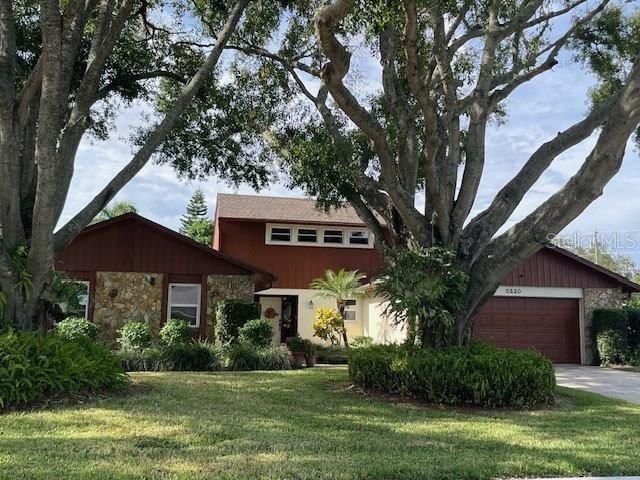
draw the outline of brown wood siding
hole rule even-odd
[[[509,274],[501,284],[505,285],[549,287],[596,288],[616,288],[621,284],[606,275],[561,254],[548,249],[543,249],[524,261]]]
[[[165,273],[194,275],[195,283],[200,283],[200,275],[204,273],[231,274],[251,274],[246,269],[185,243],[179,239],[156,230],[141,222],[131,218],[100,228],[88,231],[78,236],[56,259],[56,269],[66,271],[96,271]]]
[[[278,288],[288,288],[307,289],[313,279],[323,275],[325,270],[330,269],[337,270],[343,268],[349,270],[357,270],[370,276],[376,274],[382,265],[381,257],[376,249],[367,249],[270,245],[265,244],[265,234],[266,224],[262,222],[238,221],[227,219],[218,219],[217,225],[219,238],[218,242],[223,252],[275,274],[278,278],[273,287]]]

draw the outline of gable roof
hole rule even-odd
[[[266,285],[275,281],[276,277],[271,273],[250,264],[230,255],[213,249],[186,236],[148,219],[136,213],[129,212],[107,220],[93,224],[88,226],[79,233],[72,243],[80,239],[85,235],[95,231],[104,229],[126,221],[134,221],[147,227],[163,235],[168,236],[180,242],[189,248],[192,248],[227,262],[247,272],[256,276],[260,285]]]
[[[548,244],[543,248],[553,251],[596,271],[610,278],[622,286],[623,292],[628,293],[635,293],[640,292],[640,285],[625,277],[604,267],[594,263],[587,259],[573,253],[556,245]]]
[[[348,206],[334,210],[329,213],[317,209],[315,200],[304,198],[278,197],[253,195],[225,194],[218,193],[217,197],[215,218],[224,218],[257,221],[283,222],[325,224],[337,224],[357,226],[364,226],[364,223],[352,207]]]

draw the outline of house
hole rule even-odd
[[[141,320],[151,324],[153,331],[158,331],[168,318],[184,319],[192,325],[196,336],[213,338],[215,303],[221,299],[236,298],[253,301],[255,291],[268,289],[275,279],[272,274],[229,255],[196,242],[187,237],[133,213],[128,213],[85,228],[56,258],[55,268],[82,282],[87,292],[80,314],[99,325],[103,339],[109,343],[114,343],[119,328],[128,320]]]
[[[344,208],[328,214],[316,209],[314,201],[305,199],[241,195],[218,194],[213,245],[215,249],[275,275],[276,279],[268,288],[256,290],[256,298],[261,303],[263,317],[271,321],[277,333],[275,342],[279,342],[296,333],[306,338],[312,338],[315,311],[318,306],[334,306],[330,300],[319,299],[316,292],[309,288],[310,282],[328,269],[358,270],[372,279],[382,265],[382,260],[374,245],[371,233],[352,208]],[[504,346],[518,348],[534,347],[557,363],[593,363],[595,349],[589,332],[594,308],[620,307],[626,295],[640,291],[640,286],[627,279],[560,248],[551,246],[544,248],[515,268],[504,280],[493,297],[475,317],[475,336]],[[384,301],[371,295],[352,299],[347,306],[345,324],[350,338],[360,335],[369,336],[380,342],[399,341],[403,335],[384,315]]]

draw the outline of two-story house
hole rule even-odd
[[[86,290],[81,311],[75,312],[99,324],[104,340],[113,342],[121,325],[128,320],[146,320],[157,331],[168,318],[182,318],[192,325],[195,336],[213,339],[216,303],[225,297],[259,301],[262,306],[262,316],[272,322],[276,331],[275,344],[297,333],[306,338],[313,338],[313,323],[317,306],[334,306],[332,301],[320,298],[309,286],[313,279],[322,276],[327,269],[359,270],[370,278],[374,277],[383,263],[369,231],[352,209],[346,208],[327,214],[316,209],[314,200],[276,197],[220,194],[217,199],[213,249],[136,214],[127,214],[88,227],[57,257],[55,267],[82,283]],[[640,291],[640,286],[623,277],[557,247],[545,247],[508,274],[495,294],[475,317],[475,336],[512,348],[535,348],[558,363],[592,363],[594,350],[590,327],[593,309],[605,307],[619,307],[627,294]],[[400,341],[403,335],[383,315],[384,301],[371,293],[350,300],[345,320],[350,338],[360,335],[370,336],[377,342]]]

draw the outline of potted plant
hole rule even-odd
[[[317,357],[317,353],[318,349],[317,345],[310,340],[304,340],[304,346],[305,358],[307,367],[314,367],[316,363]]]
[[[305,354],[305,343],[303,339],[299,336],[291,337],[286,339],[286,344],[290,352],[290,358],[292,367],[297,369],[302,368],[304,364]]]

